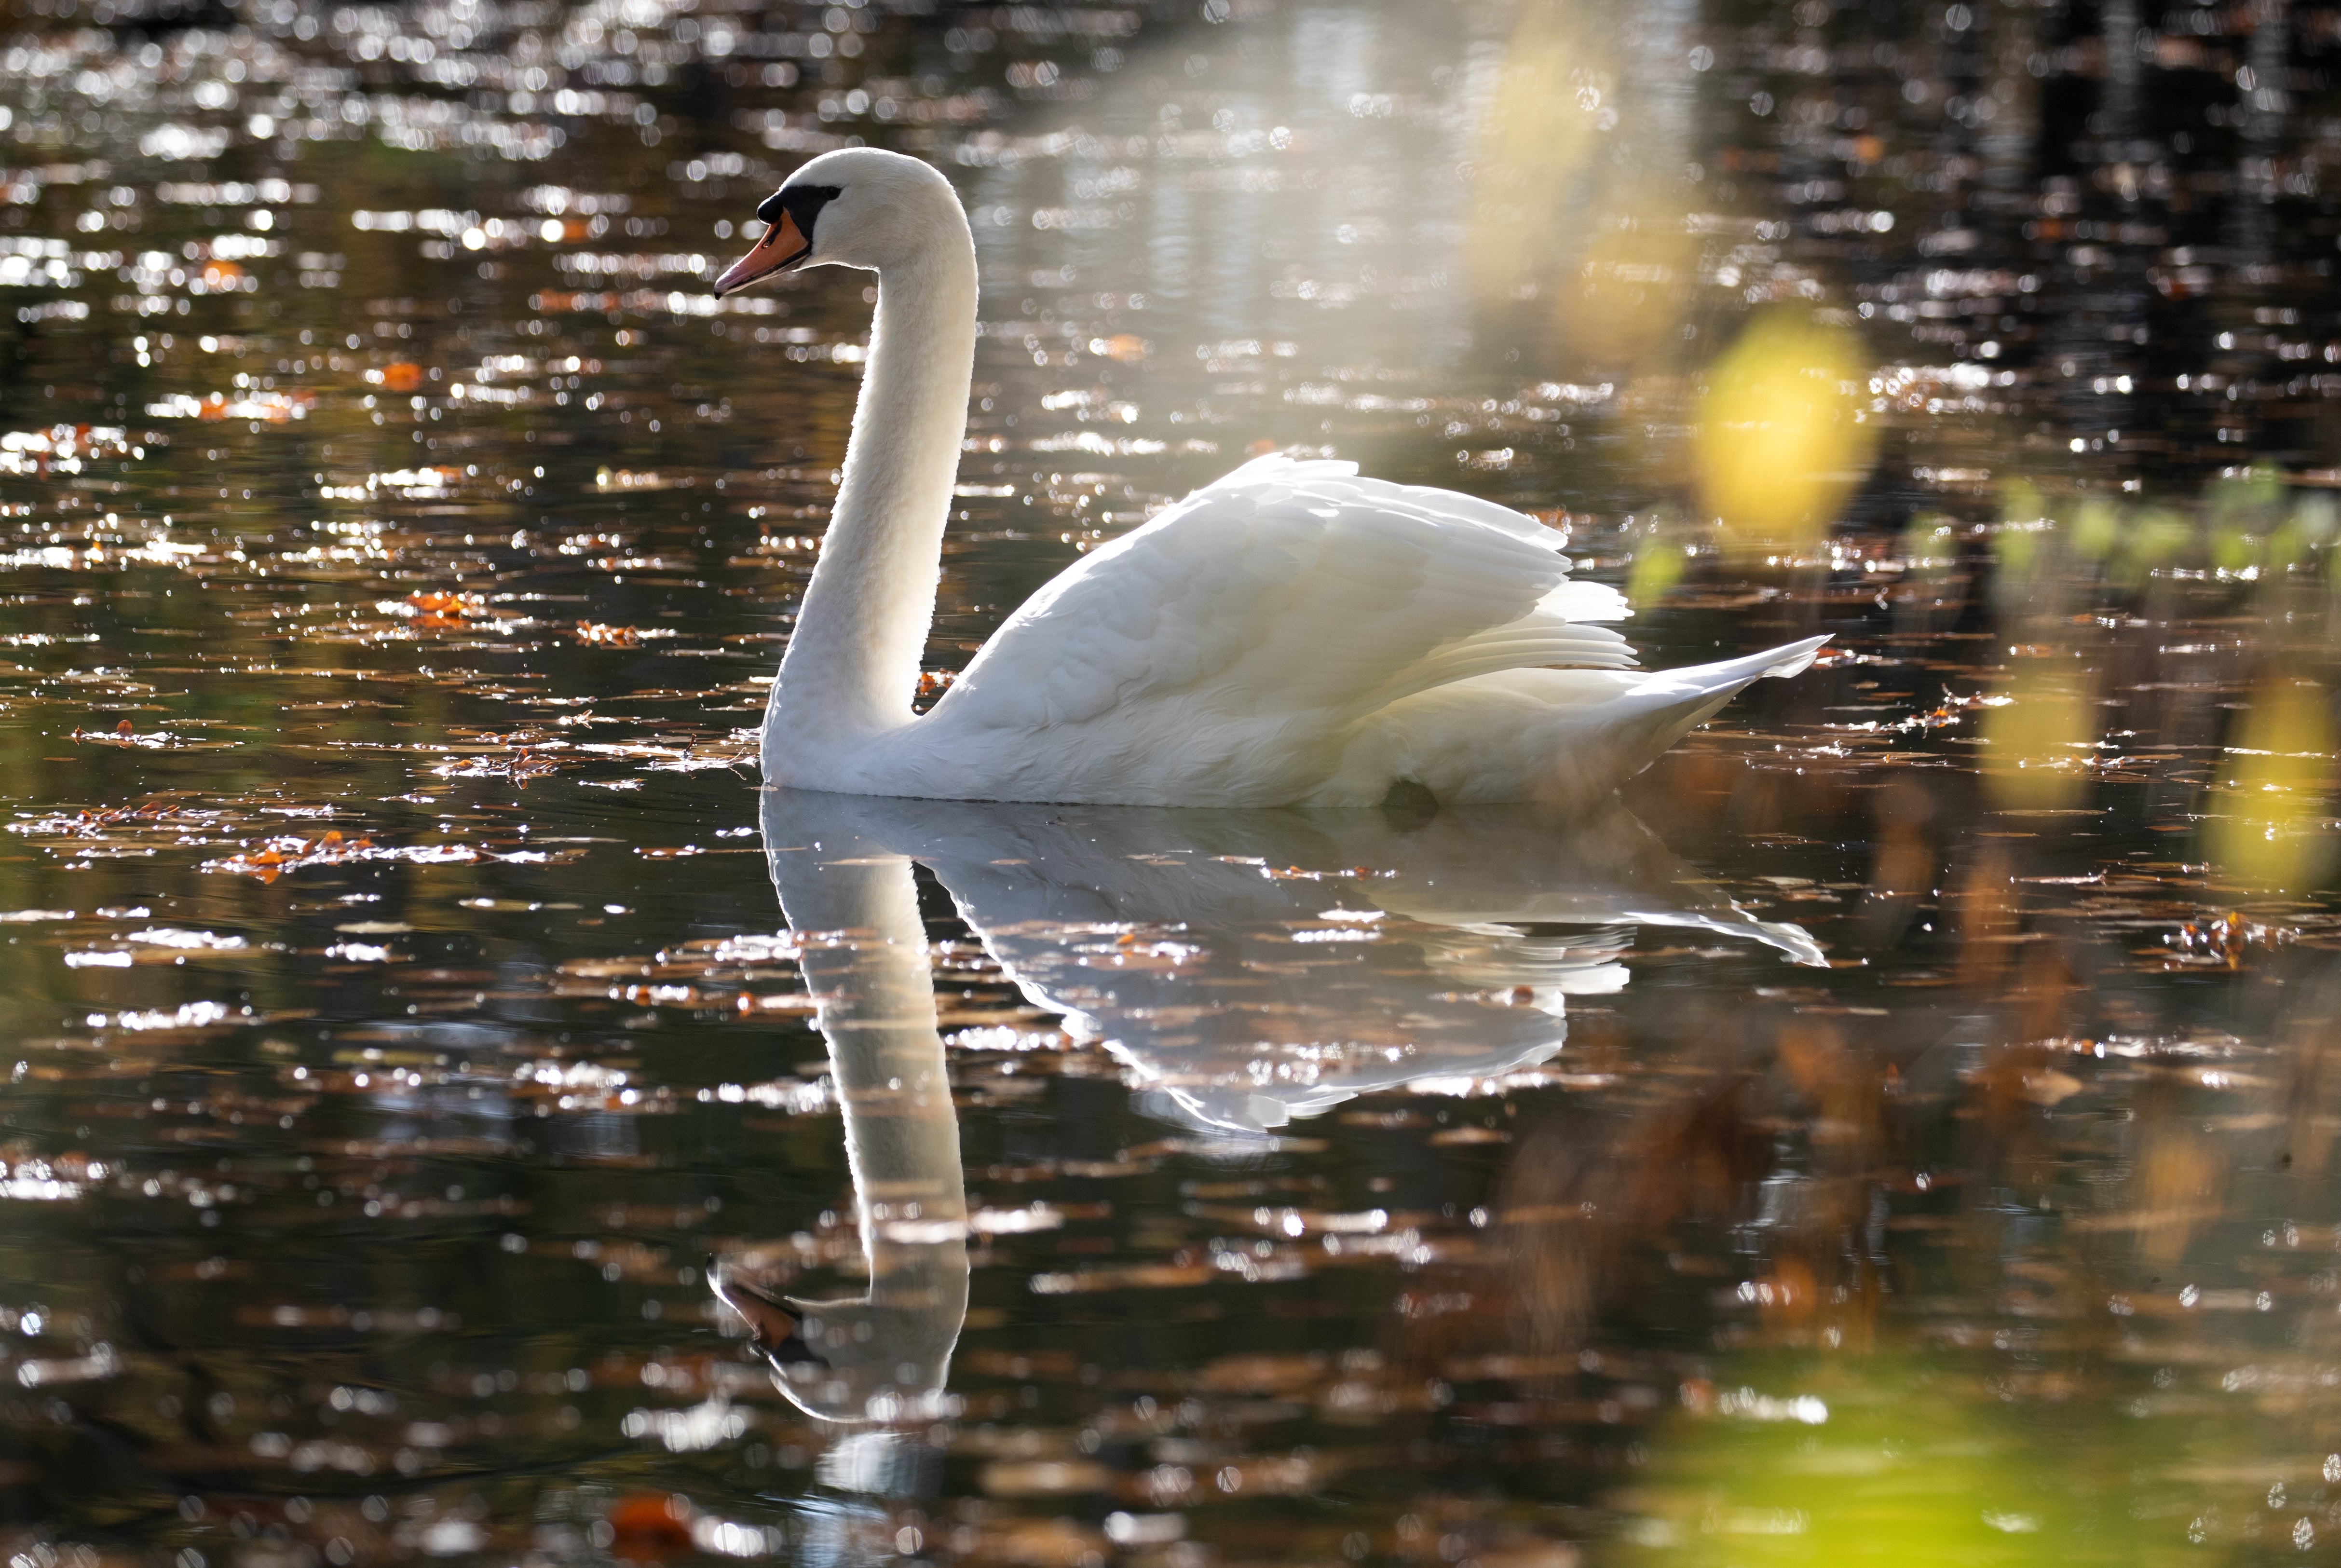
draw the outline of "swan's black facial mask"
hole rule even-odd
[[[799,265],[811,255],[816,221],[822,209],[842,192],[840,186],[785,186],[760,205],[757,215],[767,225],[765,233],[750,253],[727,269],[715,282],[713,292],[719,298],[764,277]]]

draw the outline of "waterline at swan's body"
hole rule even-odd
[[[976,321],[976,264],[965,217],[948,183],[917,160],[858,147],[812,159],[765,206],[767,235],[717,285],[723,292],[791,265],[832,263],[877,271],[880,298],[838,501],[768,706],[761,753],[767,779],[788,786],[864,794],[1184,805],[1373,805],[1404,784],[1449,803],[1594,799],[1632,775],[1752,679],[1801,671],[1825,638],[1718,664],[1649,674],[1604,624],[1629,613],[1614,589],[1570,581],[1559,534],[1525,516],[1473,496],[1360,479],[1350,463],[1255,460],[1070,567],[1011,616],[927,715],[910,707],[932,611],[970,393]]]

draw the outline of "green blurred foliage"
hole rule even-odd
[[[2216,1545],[2190,1543],[2187,1509],[2132,1510],[2127,1488],[2141,1454],[2078,1453],[2034,1405],[1995,1401],[1956,1368],[1912,1354],[1823,1360],[1784,1358],[1742,1366],[1728,1375],[1756,1384],[1698,1392],[1703,1413],[1682,1413],[1656,1434],[1647,1483],[1631,1497],[1624,1527],[1595,1559],[1614,1568],[2027,1568],[2082,1564],[2141,1568],[2167,1563],[2221,1563],[2228,1554]]]
[[[1636,551],[1626,587],[1627,598],[1635,608],[1645,608],[1659,603],[1683,578],[1689,557],[1685,545],[1656,531],[1643,539]]]

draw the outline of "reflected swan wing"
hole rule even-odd
[[[1798,928],[1755,922],[1691,873],[1622,807],[1561,825],[1522,807],[1445,812],[1411,832],[1372,812],[1213,811],[892,800],[776,792],[767,807],[766,839],[775,855],[900,853],[929,864],[981,943],[1033,1005],[1064,1015],[1068,1031],[1110,1049],[1163,1107],[1201,1131],[1256,1134],[1364,1093],[1422,1081],[1489,1077],[1549,1059],[1564,1043],[1566,996],[1613,993],[1627,982],[1621,958],[1638,924],[1689,927],[1763,943],[1796,962],[1819,962],[1819,949]]]

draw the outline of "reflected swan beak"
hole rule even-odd
[[[784,210],[777,222],[768,228],[752,250],[722,273],[713,284],[713,294],[720,298],[804,260],[812,246],[799,231],[792,216]]]
[[[801,1337],[800,1318],[771,1295],[742,1280],[735,1272],[719,1263],[708,1269],[710,1283],[716,1295],[745,1320],[752,1331],[752,1343],[779,1366],[810,1363],[822,1367],[829,1364]]]

